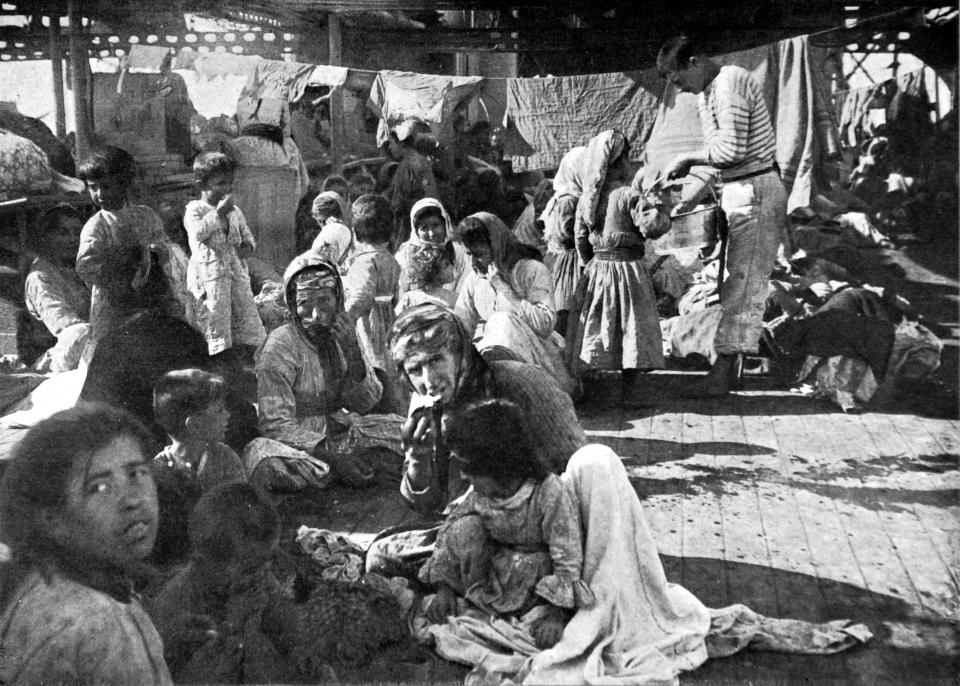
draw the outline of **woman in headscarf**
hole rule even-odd
[[[427,520],[448,511],[448,504],[460,497],[468,487],[458,470],[449,468],[449,452],[442,437],[446,425],[442,417],[474,401],[501,397],[518,405],[527,419],[530,440],[539,461],[551,472],[562,472],[571,453],[587,443],[569,396],[561,391],[545,371],[533,365],[512,360],[495,360],[488,362],[481,357],[462,321],[449,309],[436,304],[424,304],[407,309],[397,317],[390,335],[391,354],[399,374],[413,390],[408,419],[403,429],[405,456],[399,492],[409,506]],[[437,531],[436,526],[426,529],[390,530],[383,532],[367,551],[367,569],[385,575],[416,579],[420,566],[431,554]]]
[[[578,302],[582,304],[568,340],[571,368],[576,375],[582,371],[609,369],[622,371],[621,403],[627,402],[639,371],[662,368],[664,364],[656,298],[651,278],[643,261],[645,239],[658,237],[670,229],[669,216],[645,201],[639,192],[629,187],[621,186],[605,194],[606,206],[602,223],[590,231],[587,238],[593,254],[585,256],[588,262],[578,289]]]
[[[457,234],[472,257],[473,272],[460,292],[455,310],[471,334],[477,348],[486,359],[511,359],[539,365],[551,375],[563,392],[572,393],[575,388],[575,381],[566,369],[560,351],[561,338],[553,331],[556,320],[553,289],[549,271],[537,258],[538,254],[535,249],[522,245],[502,221],[491,213],[481,212],[466,217],[458,226]]]
[[[600,191],[605,184],[608,168],[626,154],[627,144],[623,135],[615,130],[607,130],[590,139],[585,146],[576,147],[567,152],[562,159],[553,182],[554,194],[540,217],[545,223],[544,235],[548,251],[547,263],[550,264],[554,283],[555,304],[558,314],[557,330],[565,336],[568,313],[574,303],[577,285],[585,264],[578,259],[576,239],[578,225],[594,226]]]
[[[413,228],[409,239],[397,249],[395,257],[401,268],[401,272],[398,295],[402,296],[410,287],[409,267],[411,255],[418,246],[425,244],[434,244],[442,249],[453,266],[453,280],[443,285],[450,290],[458,294],[471,271],[469,255],[462,244],[453,240],[454,229],[449,215],[441,202],[435,198],[427,197],[417,201],[410,210],[410,224]]]
[[[344,310],[344,291],[337,266],[309,251],[293,260],[284,274],[284,294],[291,321],[271,331],[257,361],[259,430],[264,438],[254,440],[242,455],[251,481],[270,488],[291,490],[326,484],[331,468],[349,485],[367,485],[375,478],[365,455],[377,448],[395,452],[399,464],[401,416],[395,415],[366,415],[379,401],[384,388],[360,350],[354,323]],[[259,477],[256,470],[265,462],[263,474]]]

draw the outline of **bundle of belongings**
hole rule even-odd
[[[761,352],[772,358],[779,371],[794,381],[795,390],[809,396],[829,399],[846,411],[860,409],[885,387],[884,398],[902,386],[928,379],[939,366],[943,345],[932,331],[920,322],[912,306],[893,289],[858,282],[848,269],[822,257],[810,256],[800,249],[786,265],[779,265],[769,284]],[[714,361],[716,354],[713,343],[721,313],[716,283],[717,259],[692,276],[692,282],[677,301],[678,315],[661,321],[665,354],[679,360],[692,356]]]
[[[63,175],[52,166],[46,153],[38,144],[27,138],[17,135],[9,130],[0,128],[0,201],[31,195],[65,192],[83,193],[85,189],[82,181]]]

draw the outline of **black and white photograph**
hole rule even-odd
[[[960,7],[886,0],[3,0],[0,4],[0,686],[291,684],[379,686],[956,686],[960,677]]]

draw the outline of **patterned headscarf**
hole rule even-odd
[[[397,364],[400,375],[406,378],[403,362],[409,356],[418,352],[434,352],[440,350],[450,351],[459,357],[459,366],[457,380],[459,388],[463,379],[467,378],[475,363],[476,352],[469,334],[461,321],[451,310],[440,305],[428,303],[410,308],[402,312],[393,323],[390,334],[390,355]]]
[[[342,283],[337,265],[328,259],[318,255],[311,251],[307,251],[293,259],[285,271],[283,280],[285,303],[293,321],[302,329],[297,312],[296,297],[298,289],[309,289],[332,288],[336,291],[339,308],[343,309],[344,295]]]

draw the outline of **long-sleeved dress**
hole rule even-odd
[[[118,686],[132,684],[173,684],[164,659],[162,641],[135,594],[126,602],[78,582],[54,569],[48,576],[38,570],[28,575],[15,592],[0,619],[0,681],[4,684],[102,684]]]
[[[358,339],[365,356],[375,367],[386,371],[394,367],[389,354],[388,336],[395,315],[393,310],[397,301],[397,290],[401,267],[385,245],[376,246],[359,242],[353,263],[344,279],[345,309],[357,322]]]
[[[587,267],[579,287],[578,301],[583,302],[574,334],[568,342],[572,368],[576,370],[591,369],[654,369],[664,367],[660,327],[652,281],[643,261],[645,238],[638,226],[643,207],[638,191],[620,186],[609,193],[602,232],[590,231],[588,238],[594,254]]]
[[[293,280],[304,270],[324,268],[339,279],[337,266],[309,252],[295,258],[285,273],[284,285],[291,321],[273,330],[259,354],[256,365],[258,388],[258,427],[262,437],[251,442],[243,452],[244,466],[252,481],[257,481],[256,468],[265,458],[278,458],[302,478],[293,480],[317,486],[325,484],[329,476],[329,465],[315,456],[317,449],[344,455],[359,449],[382,448],[402,456],[399,431],[404,418],[390,414],[367,414],[380,400],[383,388],[369,361],[364,358],[365,372],[362,379],[352,379],[346,355],[338,342],[330,336],[316,343],[304,331],[296,314]]]
[[[200,302],[200,323],[203,327],[211,356],[233,347],[234,342],[258,347],[264,341],[265,334],[250,286],[250,276],[245,262],[236,251],[244,242],[255,248],[256,242],[239,207],[234,206],[226,218],[220,217],[215,207],[203,200],[194,200],[187,203],[184,220],[191,251],[188,273],[188,285],[191,292]]]
[[[31,264],[24,286],[25,307],[32,316],[43,323],[51,334],[57,338],[57,344],[45,353],[35,366],[40,371],[62,372],[77,368],[89,337],[89,325],[87,321],[90,309],[90,292],[73,269],[60,267],[41,257]]]
[[[482,352],[493,347],[505,348],[516,355],[516,359],[542,367],[558,384],[563,391],[571,393],[576,385],[563,363],[559,345],[552,334],[557,315],[553,305],[554,289],[551,273],[546,266],[534,260],[520,258],[504,276],[519,300],[513,301],[498,293],[486,278],[472,272],[458,298],[455,311],[470,332],[477,348]]]
[[[122,268],[129,262],[131,248],[152,243],[163,243],[168,242],[159,217],[150,207],[128,204],[116,211],[100,210],[87,221],[82,230],[76,263],[77,274],[91,289],[91,301],[89,321],[91,329],[91,339],[95,342],[114,329],[120,326],[128,313],[122,305],[123,294],[131,289],[129,270]]]
[[[482,609],[499,614],[520,614],[545,601],[558,607],[573,608],[593,599],[590,592],[580,579],[583,561],[579,512],[571,492],[558,475],[550,474],[541,482],[527,480],[513,496],[499,499],[483,496],[471,490],[449,515],[439,531],[435,551],[420,571],[420,579],[431,585],[444,583]]]

